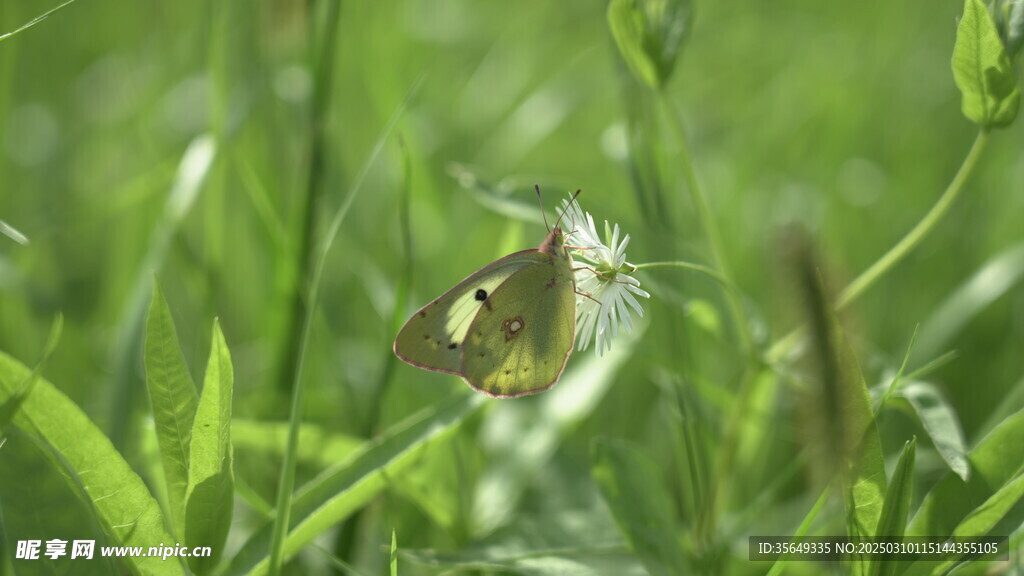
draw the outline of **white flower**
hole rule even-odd
[[[567,245],[584,264],[576,268],[577,302],[577,349],[585,351],[591,340],[595,339],[595,351],[599,356],[611,348],[611,341],[617,334],[618,325],[620,320],[628,332],[632,330],[631,308],[639,317],[643,317],[643,310],[636,297],[649,298],[649,294],[640,288],[639,281],[629,275],[637,269],[626,261],[625,251],[630,239],[627,233],[619,243],[620,229],[616,223],[613,230],[605,220],[605,237],[609,244],[602,243],[591,214],[583,212],[575,200],[563,201],[564,220],[572,228],[568,234]]]

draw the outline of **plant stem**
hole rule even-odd
[[[988,138],[988,132],[983,129],[977,135],[971,148],[954,177],[936,203],[914,228],[909,232],[894,246],[839,293],[835,306],[836,312],[846,308],[863,294],[922,242],[949,210],[964,188],[967,181],[977,165]],[[769,363],[775,363],[803,338],[805,329],[801,326],[775,342],[766,353],[766,358]]]
[[[639,270],[657,268],[681,268],[701,273],[721,283],[732,290],[733,286],[719,271],[712,268],[698,264],[682,261],[661,261],[659,262],[652,262],[633,265],[635,269]]]
[[[304,368],[318,296],[320,280],[327,252],[335,236],[330,232],[322,241],[319,260],[312,266],[313,237],[315,233],[314,208],[324,180],[325,151],[324,130],[333,75],[333,61],[340,0],[328,0],[323,35],[323,46],[316,45],[317,34],[311,34],[311,55],[316,84],[314,94],[311,124],[311,158],[308,175],[304,211],[303,245],[299,253],[300,283],[294,287],[292,333],[301,337],[289,340],[291,346],[285,366],[292,376],[292,394],[289,419],[289,435],[283,459],[275,505],[276,512],[270,545],[269,575],[276,576],[280,574],[283,563],[284,545],[289,527],[291,498],[294,487],[297,458],[299,431],[302,416],[304,389]],[[302,287],[308,290],[307,298],[303,298]],[[315,28],[315,22],[310,19],[310,29]],[[322,48],[322,53],[316,53],[316,48]],[[300,284],[303,279],[309,284]]]
[[[840,294],[836,303],[836,310],[842,310],[861,295],[894,266],[911,252],[932,230],[947,212],[962,190],[970,174],[974,169],[987,141],[988,131],[982,130],[978,134],[962,165],[938,201],[919,223],[891,249],[847,286]]]
[[[681,150],[679,158],[684,178],[698,217],[701,222],[712,263],[726,286],[732,288],[726,290],[726,298],[743,354],[746,358],[751,358],[754,350],[750,331],[739,294],[731,280],[731,274],[722,255],[721,244],[717,223],[712,214],[705,195],[699,185],[688,148],[685,132],[681,118],[669,101],[664,90],[659,90],[657,94],[659,102],[672,120],[670,124],[674,130],[677,142]]]

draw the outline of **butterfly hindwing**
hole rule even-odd
[[[489,296],[502,284],[520,270],[546,257],[536,250],[525,250],[505,257],[477,271],[414,314],[401,330],[395,340],[394,351],[403,360],[421,368],[461,375],[461,350],[469,327]]]
[[[536,252],[542,258],[516,271],[509,279],[494,290],[471,324],[462,353],[461,375],[473,387],[494,396],[511,397],[542,391],[553,385],[561,374],[574,342],[575,326],[575,290],[570,260],[561,253],[553,255]],[[530,290],[521,290],[521,286],[535,287]]]

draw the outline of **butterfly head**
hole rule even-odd
[[[554,256],[561,256],[567,253],[565,246],[565,235],[563,231],[560,227],[556,226],[552,231],[548,233],[544,240],[538,248],[540,252]]]

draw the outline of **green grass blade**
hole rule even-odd
[[[622,534],[652,576],[668,576],[684,573],[685,559],[678,540],[673,498],[663,481],[661,467],[638,449],[621,441],[598,438],[592,446],[592,475]]]
[[[91,508],[99,525],[113,545],[148,547],[175,541],[165,528],[163,514],[142,480],[130,467],[103,433],[76,404],[41,377],[11,423],[17,427],[36,436],[49,447],[51,454],[69,482],[74,482],[80,489],[83,497]],[[7,355],[0,353],[0,393],[5,401],[31,373],[29,369]],[[175,561],[165,561],[158,557],[124,558],[135,573],[146,575],[182,574],[182,567]]]
[[[876,535],[895,538],[903,537],[908,517],[912,492],[915,455],[916,439],[912,439],[906,443],[897,463],[886,495]],[[896,574],[897,563],[888,561],[877,561],[871,563],[870,570],[871,576],[891,576]]]
[[[1024,474],[1019,474],[966,516],[962,522],[954,529],[952,535],[958,538],[967,538],[987,535],[998,525],[1008,518],[1008,525],[1019,528],[1024,519],[1024,510],[1016,506],[1024,496]],[[937,575],[945,574],[959,562],[959,560],[949,560],[944,562],[930,561],[920,561],[913,564],[903,573],[908,576],[917,576],[927,574]],[[1006,518],[1016,508],[1016,516]]]
[[[801,522],[797,529],[793,534],[794,540],[807,535],[816,518],[826,503],[831,490],[827,486],[815,502],[811,509]],[[787,565],[786,555],[782,555],[774,564],[767,574],[767,576],[775,576],[782,573],[782,571]]]
[[[876,407],[875,411],[876,413],[884,407],[891,396],[897,389],[903,377],[909,360],[911,356],[918,333],[920,325],[916,325],[900,366],[896,374],[893,378],[890,384],[882,398]]]
[[[390,570],[390,576],[398,576],[398,568],[397,541],[396,532],[393,528],[392,533],[392,537],[390,553],[390,560],[389,564]]]
[[[211,546],[213,553],[210,557],[189,557],[189,563],[194,572],[205,574],[217,563],[231,525],[234,493],[233,461],[230,426],[232,405],[233,369],[229,352],[218,322],[215,321],[210,354],[201,397],[199,401],[191,436],[186,505],[185,539],[189,546]]]
[[[967,458],[967,450],[965,438],[953,407],[933,384],[916,381],[907,383],[897,392],[897,396],[904,398],[910,403],[940,455],[954,473],[964,480],[968,480],[970,473],[970,464]]]
[[[410,90],[405,99],[389,119],[369,156],[356,176],[345,198],[335,213],[326,232],[318,245],[312,270],[309,274],[308,295],[304,302],[297,310],[304,310],[292,374],[292,393],[289,417],[289,436],[279,483],[276,502],[277,516],[275,520],[270,548],[271,552],[270,572],[277,575],[283,562],[286,533],[292,524],[290,519],[295,475],[296,457],[303,406],[306,359],[310,343],[314,316],[319,300],[320,283],[333,242],[359,193],[370,169],[393,130],[422,83],[421,76]],[[337,3],[333,3],[331,9],[337,11]]]
[[[283,550],[283,559],[288,559],[315,538],[363,506],[387,486],[388,478],[399,474],[405,466],[414,461],[422,449],[451,431],[486,401],[484,395],[467,393],[456,398],[444,405],[424,410],[400,424],[375,441],[370,442],[348,461],[326,471],[301,489],[292,503],[292,519]],[[268,522],[252,536],[227,568],[225,573],[234,575],[267,573],[270,566],[269,545],[274,527]]]
[[[17,391],[0,404],[0,436],[9,424],[30,394],[43,371],[49,359],[55,351],[63,329],[63,315],[58,313],[55,318],[41,357],[25,381],[20,384]]]
[[[1024,244],[1018,243],[1004,250],[984,263],[952,292],[923,323],[920,340],[913,355],[918,358],[927,358],[934,357],[952,346],[951,342],[963,332],[964,327],[996,301],[1019,286],[1024,276]]]
[[[638,81],[656,90],[665,84],[672,74],[681,44],[687,33],[691,22],[691,2],[687,0],[663,0],[659,1],[635,0],[612,0],[607,10],[607,20],[616,44],[623,59]]]
[[[0,35],[0,42],[13,36],[26,30],[39,23],[76,1],[77,0],[66,0],[65,2],[47,11],[14,30],[10,32]]]
[[[297,458],[299,462],[307,464],[323,469],[346,459],[364,444],[364,439],[349,435],[330,432],[321,426],[310,424],[302,424],[300,432],[302,442],[298,447]],[[232,442],[235,451],[246,451],[255,454],[259,458],[282,458],[287,446],[288,424],[283,422],[268,422],[235,418],[232,422]]]
[[[28,246],[30,243],[29,238],[12,226],[0,219],[0,233],[6,236],[17,243],[23,246]]]
[[[161,216],[148,240],[146,254],[138,269],[130,294],[121,313],[113,354],[113,384],[110,437],[116,447],[129,446],[139,386],[136,377],[138,357],[142,355],[141,346],[147,307],[152,290],[150,283],[154,272],[161,269],[169,251],[172,240],[199,196],[217,152],[213,139],[207,135],[200,135],[192,140],[179,163],[176,175]]]
[[[182,354],[170,309],[155,279],[146,328],[145,357],[146,384],[150,399],[163,471],[173,531],[180,539],[184,534],[185,512],[185,498],[188,480],[190,438],[198,400],[196,388]]]
[[[924,536],[949,536],[970,512],[983,504],[998,490],[1017,475],[1020,463],[1024,461],[1024,443],[1019,440],[1024,437],[1024,409],[1003,421],[975,446],[968,455],[972,473],[967,482],[952,472],[946,473],[925,497],[907,530],[907,535]]]

